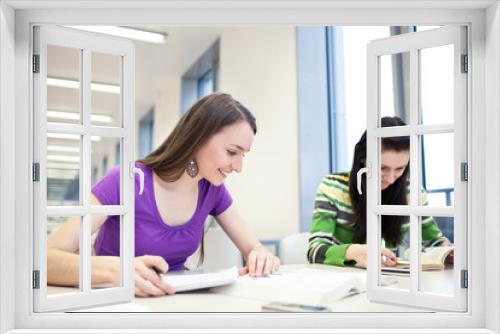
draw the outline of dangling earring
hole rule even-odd
[[[199,171],[198,166],[195,160],[196,159],[192,159],[188,164],[186,168],[186,171],[189,176],[193,178],[196,177]]]

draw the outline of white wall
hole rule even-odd
[[[233,175],[227,180],[226,184],[246,221],[252,226],[259,239],[277,239],[299,230],[298,185],[298,163],[296,55],[295,32],[294,27],[264,28],[231,28],[220,29],[220,73],[219,90],[230,94],[250,109],[257,119],[258,132],[251,151],[244,160],[243,173]],[[162,79],[162,90],[156,92],[155,113],[154,146],[159,145],[173,128],[180,115],[180,89],[181,77],[168,71]],[[198,56],[193,55],[193,62],[203,53],[203,49]]]
[[[234,199],[246,220],[253,226],[259,238],[279,238],[299,231],[298,167],[297,80],[295,30],[292,26],[283,28],[229,28],[221,35],[220,65],[220,90],[229,93],[251,110],[257,120],[257,133],[252,150],[245,160],[242,174],[229,178],[227,184]]]
[[[166,138],[171,131],[172,131],[180,117],[181,112],[180,108],[181,102],[181,77],[179,76],[166,75],[162,81],[162,90],[157,90],[155,97],[155,114],[153,147],[158,147]]]

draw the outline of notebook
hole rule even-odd
[[[192,271],[169,272],[163,275],[162,280],[174,288],[175,292],[179,292],[196,290],[231,284],[235,282],[239,275],[238,268],[235,266],[228,269],[218,271],[208,272],[196,270]]]
[[[285,303],[291,303],[314,306],[326,306],[348,296],[366,291],[366,272],[353,273],[345,272],[336,272],[309,268],[305,268],[290,272],[279,272],[267,276],[254,278],[247,275],[239,277],[234,284],[213,288],[210,290],[219,293],[240,297]],[[393,284],[398,281],[386,277],[387,284]]]

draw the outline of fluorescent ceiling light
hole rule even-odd
[[[47,77],[47,81],[46,82],[48,86],[59,87],[63,88],[78,89],[80,88],[80,82],[75,80],[64,79],[51,77]],[[116,94],[120,94],[120,86],[116,85],[97,83],[91,83],[91,90],[93,91],[107,93]]]
[[[47,155],[47,161],[51,161],[56,162],[54,161],[63,162],[79,162],[80,157],[78,156],[59,155]]]
[[[80,87],[79,81],[70,80],[62,79],[47,77],[47,85],[57,87],[68,88],[75,89],[79,89]]]
[[[49,110],[47,112],[47,116],[50,118],[56,119],[73,120],[79,121],[81,116],[78,114],[80,113]],[[112,123],[114,119],[110,116],[109,115],[97,114],[92,114],[90,119],[94,122],[105,123]]]
[[[75,170],[79,170],[80,168],[79,164],[70,163],[52,162],[47,162],[47,168],[50,169],[58,169]]]
[[[98,83],[91,83],[91,90],[99,92],[115,94],[120,94],[120,86],[118,85],[114,85]]]
[[[54,145],[47,145],[47,151],[59,152],[74,153],[79,153],[79,148],[74,146],[70,146]]]
[[[47,174],[47,178],[50,179],[56,179],[73,180],[77,181],[79,177],[79,172],[78,168],[62,168],[56,167],[54,168],[48,167]],[[59,203],[54,203],[54,205],[59,205]]]
[[[75,140],[79,140],[80,136],[78,135],[69,134],[59,133],[48,133],[47,136],[48,138],[55,139],[64,139]],[[91,141],[95,141],[96,142],[101,140],[102,138],[99,136],[91,136]]]
[[[67,27],[86,31],[99,33],[106,34],[114,36],[146,42],[159,44],[160,43],[164,43],[166,40],[166,34],[162,33],[147,31],[131,27],[111,26],[67,26]]]
[[[70,134],[56,133],[48,133],[47,136],[48,138],[55,139],[62,139],[75,140],[79,140],[81,136],[77,135]]]
[[[113,123],[114,119],[112,116],[100,114],[93,114],[92,116],[91,114],[91,119],[93,122],[106,123]]]

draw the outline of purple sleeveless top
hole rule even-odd
[[[144,172],[144,188],[143,193],[139,195],[139,175],[135,175],[135,256],[150,255],[162,256],[168,262],[170,270],[181,270],[187,257],[195,252],[201,241],[205,221],[208,215],[217,216],[224,212],[232,203],[232,199],[224,185],[215,186],[203,178],[198,184],[198,197],[196,210],[190,220],[179,226],[169,226],[164,223],[160,215],[156,202],[153,187],[153,174],[151,169],[137,162],[136,166]],[[120,252],[119,238],[120,228],[119,216],[110,216],[100,228],[95,245],[96,255],[104,255],[119,256]],[[103,205],[119,205],[120,167],[114,167],[92,188],[92,192]]]

